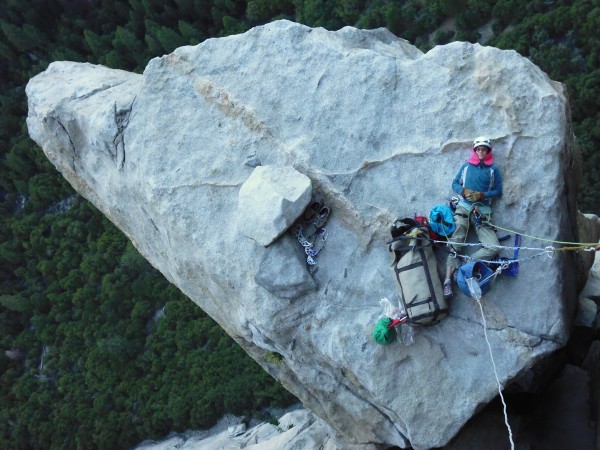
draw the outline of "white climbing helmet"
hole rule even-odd
[[[488,148],[491,152],[492,146],[490,140],[486,137],[477,137],[473,142],[473,150],[480,146],[484,146]]]

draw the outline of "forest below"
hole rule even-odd
[[[170,432],[211,427],[224,413],[261,415],[267,406],[286,406],[297,400],[261,369],[222,329],[141,257],[124,235],[87,201],[78,196],[30,139],[26,128],[27,102],[24,89],[29,79],[57,60],[88,62],[141,73],[150,59],[169,53],[181,45],[195,45],[209,38],[241,33],[255,26],[281,18],[333,30],[349,25],[367,29],[385,27],[425,52],[437,45],[459,40],[512,49],[539,65],[552,79],[566,84],[573,115],[573,125],[584,160],[579,203],[581,212],[600,213],[600,62],[600,0],[248,0],[4,0],[0,10],[0,405],[0,449],[127,449],[145,439],[163,437]]]

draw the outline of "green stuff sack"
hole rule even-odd
[[[391,322],[391,318],[383,317],[378,321],[373,330],[373,338],[377,343],[382,345],[386,345],[394,341],[396,337],[396,331],[394,327],[388,328]]]

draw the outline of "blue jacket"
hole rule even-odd
[[[467,200],[461,194],[463,188],[479,192],[483,192],[485,196],[484,200],[475,203],[484,207],[483,214],[491,213],[491,199],[502,196],[502,178],[500,170],[493,164],[487,167],[482,161],[477,165],[465,162],[460,168],[453,181],[452,186],[453,190],[459,195],[460,200],[459,204],[469,210],[473,207],[474,203]]]

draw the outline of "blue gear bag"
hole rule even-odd
[[[446,205],[437,205],[432,208],[429,215],[429,226],[432,231],[443,237],[450,237],[454,232],[456,228],[455,226],[452,209]]]
[[[462,292],[469,297],[472,297],[471,293],[466,280],[470,278],[475,278],[480,287],[482,295],[488,292],[491,286],[492,279],[490,277],[494,272],[482,262],[478,261],[472,261],[461,266],[458,270],[456,277],[457,284]]]

